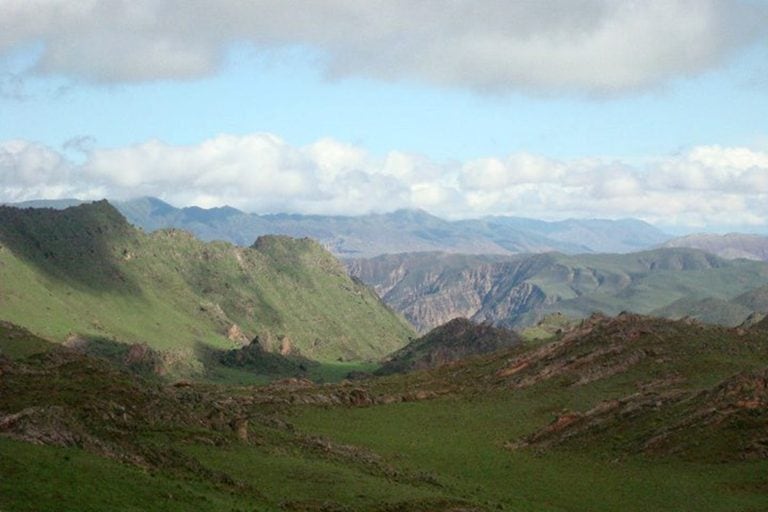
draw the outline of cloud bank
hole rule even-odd
[[[162,79],[193,79],[216,73],[233,45],[247,44],[259,51],[297,47],[311,50],[328,76],[362,76],[385,80],[417,80],[433,84],[497,92],[516,90],[538,93],[574,92],[592,94],[614,94],[656,86],[672,78],[700,73],[719,65],[738,49],[768,35],[768,6],[746,0],[547,0],[527,1],[477,0],[380,0],[362,1],[340,0],[266,0],[206,2],[191,0],[0,0],[0,58],[26,45],[41,48],[32,71],[44,75],[60,75],[97,82],[137,82]]]
[[[460,162],[439,162],[417,155],[394,151],[382,156],[374,156],[362,148],[327,138],[303,147],[294,147],[272,134],[261,133],[243,136],[221,135],[191,146],[174,146],[154,139],[134,146],[110,149],[85,149],[85,160],[76,164],[56,149],[24,140],[0,141],[0,202],[13,202],[41,198],[124,199],[140,196],[156,196],[178,206],[197,205],[205,207],[229,205],[255,213],[356,214],[391,211],[398,208],[421,208],[447,218],[511,215],[549,219],[572,217],[637,217],[665,226],[747,226],[768,228],[768,152],[741,147],[698,146],[682,154],[658,157],[641,166],[599,158],[558,160],[526,153]]]

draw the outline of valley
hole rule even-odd
[[[158,385],[90,356],[63,348],[18,358],[2,358],[0,504],[10,510],[107,508],[129,510],[161,506],[166,510],[368,510],[375,511],[606,510],[760,510],[766,506],[766,391],[764,371],[768,358],[763,327],[742,331],[627,315],[613,319],[596,316],[550,343],[534,349],[515,347],[422,372],[330,385],[288,380],[261,387],[227,387],[185,383]],[[0,340],[31,338],[25,331],[5,325]],[[97,472],[108,484],[85,491]]]
[[[352,511],[393,512],[526,510],[577,511],[648,510],[757,511],[768,507],[768,390],[767,267],[763,262],[725,259],[694,249],[670,248],[620,255],[410,253],[339,262],[316,241],[264,235],[246,249],[224,242],[202,242],[177,228],[146,233],[132,226],[106,201],[59,210],[0,208],[0,510],[123,510]]]

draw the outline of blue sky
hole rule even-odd
[[[406,207],[423,209],[451,218],[506,214],[554,219],[569,217],[639,217],[672,230],[694,229],[768,231],[768,3],[760,1],[676,0],[655,1],[547,0],[540,2],[408,2],[217,2],[218,9],[172,0],[68,2],[0,0],[0,117],[0,202],[38,198],[155,195],[179,206],[230,204],[248,211],[352,214]]]

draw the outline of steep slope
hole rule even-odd
[[[663,244],[664,247],[684,247],[700,249],[727,259],[733,259],[742,258],[763,261],[768,261],[768,237],[759,235],[735,233],[730,233],[725,235],[711,234],[695,234],[677,238],[668,241]]]
[[[762,262],[730,261],[693,249],[660,249],[622,255],[597,254],[572,256],[556,254],[500,256],[476,256],[441,254],[404,254],[346,261],[350,273],[373,287],[388,304],[401,313],[422,332],[458,316],[510,327],[531,326],[548,313],[560,312],[571,317],[582,318],[597,310],[614,315],[624,310],[647,313],[669,306],[679,300],[684,300],[669,311],[670,317],[696,313],[685,308],[706,297],[726,301],[755,287],[768,283],[768,265]],[[730,308],[749,314],[738,304]]]
[[[415,340],[393,354],[375,373],[379,375],[384,375],[437,367],[469,356],[489,353],[516,346],[521,344],[521,339],[514,331],[494,327],[488,324],[477,324],[464,318],[456,318]]]
[[[366,287],[349,279],[343,266],[316,242],[279,237],[263,237],[250,249],[219,242],[205,244],[184,231],[170,230],[146,234],[130,226],[113,207],[105,201],[61,210],[0,208],[0,318],[13,321],[57,342],[97,338],[144,344],[194,359],[203,347],[231,348],[246,344],[257,335],[266,349],[324,360],[378,358],[402,346],[411,333],[409,327],[379,301]]]

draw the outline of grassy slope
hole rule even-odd
[[[323,510],[326,502],[342,503],[354,510],[389,510],[385,504],[409,502],[398,510],[431,510],[430,505],[443,500],[443,491],[427,479],[381,464],[374,454],[298,433],[283,421],[271,416],[269,405],[243,409],[226,389],[213,386],[164,387],[112,367],[108,362],[68,350],[56,349],[12,362],[0,358],[0,510],[228,510],[232,511]],[[21,329],[5,324],[0,341],[10,339],[37,344],[46,343]],[[232,426],[232,418],[248,418],[248,442],[240,440]],[[45,446],[22,441],[14,436],[46,442]],[[12,417],[42,411],[20,422]]]
[[[155,348],[193,354],[200,345],[223,348],[233,346],[224,336],[231,325],[236,323],[249,338],[258,335],[267,343],[279,344],[278,339],[287,335],[293,347],[307,356],[324,360],[377,358],[403,345],[411,331],[405,323],[384,307],[370,291],[349,279],[339,264],[316,244],[307,240],[296,241],[282,237],[268,239],[255,249],[238,248],[224,243],[206,244],[181,231],[165,231],[147,235],[130,227],[112,207],[103,202],[62,211],[2,209],[0,247],[0,318],[11,320],[55,341],[62,341],[72,333],[83,336],[113,338],[123,342],[145,342]]]
[[[559,297],[563,301],[549,309],[579,312],[583,316],[598,307],[607,314],[616,314],[623,310],[646,313],[685,297],[699,299],[711,297],[727,300],[768,280],[768,267],[759,263],[742,261],[736,262],[727,262],[698,251],[682,249],[678,250],[663,249],[654,251],[624,255],[601,255],[559,256],[556,269],[536,276],[532,281],[542,287],[548,295]]]
[[[504,449],[504,443],[551,419],[552,411],[568,403],[562,396],[535,397],[527,394],[522,396],[491,396],[482,398],[397,404],[368,409],[346,409],[338,411],[302,410],[295,420],[302,428],[348,443],[369,447],[411,470],[432,471],[441,476],[441,482],[453,493],[494,508],[525,511],[560,511],[671,510],[730,511],[761,510],[768,506],[768,498],[765,494],[767,463],[763,461],[724,465],[671,461],[655,461],[636,456],[617,463],[611,453],[561,449],[538,455],[527,451],[511,452]]]
[[[704,389],[736,371],[768,365],[768,352],[763,335],[697,325],[628,319],[624,322],[597,327],[510,380],[496,373],[527,352],[517,348],[503,355],[486,356],[432,371],[382,379],[360,384],[374,394],[416,390],[450,390],[443,398],[364,407],[289,405],[281,399],[302,394],[278,389],[161,388],[115,372],[101,363],[41,357],[28,360],[29,370],[6,372],[0,397],[0,413],[14,412],[29,405],[74,407],[88,428],[104,437],[178,454],[143,470],[72,447],[43,447],[0,438],[0,510],[136,510],[149,507],[159,510],[302,510],[409,511],[450,510],[463,501],[467,510],[571,511],[657,510],[756,511],[768,508],[768,460],[723,462],[697,457],[627,455],[621,447],[633,426],[584,445],[574,443],[544,451],[506,449],[506,444],[541,428],[564,410],[585,410],[600,401],[636,391],[636,384],[672,374],[683,377],[686,390]],[[665,350],[662,363],[655,355],[620,373],[582,385],[573,385],[590,354],[609,343],[622,343],[628,338],[636,349]],[[251,418],[248,443],[238,441],[232,431],[216,429],[209,410],[242,415],[242,406]],[[576,369],[527,387],[513,388],[515,382],[561,360]],[[117,405],[130,403],[129,441],[117,434],[127,426],[99,419]],[[143,415],[154,415],[151,403],[158,403],[171,419],[146,421]],[[308,388],[306,394],[331,393],[345,386]],[[252,403],[253,397],[273,398],[284,405]],[[94,385],[106,377],[109,385]]]
[[[599,333],[557,357],[577,369],[520,389],[508,389],[511,383],[492,377],[522,353],[513,351],[508,357],[491,357],[437,371],[378,381],[382,389],[411,389],[454,390],[444,398],[412,403],[399,403],[371,408],[328,411],[314,407],[294,410],[294,421],[305,430],[374,449],[388,458],[415,470],[430,470],[441,476],[447,487],[460,495],[507,510],[611,511],[616,510],[762,510],[768,507],[768,460],[720,462],[719,456],[736,446],[710,446],[703,457],[695,441],[678,456],[656,458],[626,451],[636,437],[646,435],[644,428],[657,428],[664,416],[652,415],[649,420],[635,425],[630,421],[590,438],[541,452],[535,449],[507,450],[504,445],[540,429],[566,410],[585,411],[604,400],[627,396],[637,391],[637,383],[673,377],[682,379],[680,387],[695,394],[740,371],[768,366],[768,349],[759,333],[741,336],[721,328],[654,321],[636,342],[638,347],[664,352],[662,357],[650,357],[620,373],[582,385],[574,384],[587,368],[578,361],[608,343],[609,338]],[[631,331],[611,335],[628,336]],[[730,433],[721,438],[734,440]]]

